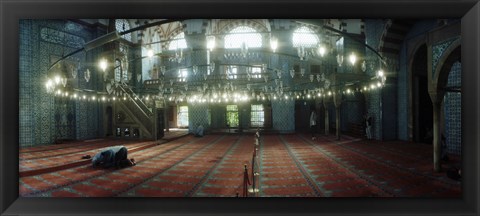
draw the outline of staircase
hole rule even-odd
[[[128,87],[124,86],[118,86],[127,98],[127,100],[123,100],[121,103],[117,103],[138,125],[142,135],[142,137],[147,138],[154,138],[154,114],[150,108],[141,100],[137,97],[135,93]]]

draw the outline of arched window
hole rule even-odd
[[[188,106],[179,106],[178,109],[179,109],[177,115],[177,127],[188,127],[189,125],[189,119],[188,110]]]
[[[295,30],[293,33],[292,41],[293,47],[300,47],[311,48],[317,46],[319,42],[319,38],[315,32],[311,29],[307,27],[303,26]]]
[[[252,28],[247,26],[239,26],[230,31],[224,38],[224,47],[227,48],[241,48],[243,43],[245,43],[249,49],[250,48],[262,47],[262,35]]]
[[[123,19],[118,19],[114,21],[116,22],[115,23],[116,29],[119,33],[122,32],[129,30],[130,30],[130,25],[127,20]],[[123,38],[129,41],[131,41],[132,40],[131,35],[131,33],[130,33],[120,36]]]
[[[185,39],[184,37],[184,33],[182,32],[177,35],[170,41],[168,49],[170,50],[183,49],[187,48],[187,44]]]
[[[151,45],[152,51],[153,49],[154,54],[160,53],[161,51],[161,47],[160,38],[158,33],[155,33],[153,37],[152,38],[152,42],[153,44]]]

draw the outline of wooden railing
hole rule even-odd
[[[151,135],[153,135],[154,118],[154,114],[150,108],[141,100],[137,97],[137,96],[130,88],[126,87],[120,86],[120,89],[125,93],[127,98],[128,96],[128,100],[123,101],[124,106],[131,112],[132,116],[133,114],[132,118],[137,120],[138,124],[143,126],[150,134]]]

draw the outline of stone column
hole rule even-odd
[[[169,125],[168,110],[169,106],[168,108],[168,104],[164,98],[163,104],[164,102],[164,123],[165,131],[168,132],[169,132]]]
[[[440,128],[441,118],[440,113],[441,115],[441,103],[435,102],[437,103],[433,103],[433,153],[434,171],[436,172],[440,172],[441,170],[441,147],[442,149],[441,142],[441,132]]]
[[[324,122],[325,126],[325,135],[329,136],[329,117],[328,106],[328,102],[329,102],[327,98],[325,97],[323,101],[324,110],[325,120]]]
[[[437,91],[430,91],[429,93],[432,100],[433,112],[433,155],[434,171],[436,172],[440,172],[441,170],[441,132],[442,134],[441,127],[441,113],[443,97],[444,97],[444,92],[439,90],[435,90]]]
[[[340,91],[335,91],[334,96],[333,94],[335,108],[336,112],[336,134],[337,140],[340,140],[341,132],[340,112],[341,105],[342,101],[341,102],[342,96]]]

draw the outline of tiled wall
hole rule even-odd
[[[404,42],[400,51],[400,61],[399,70],[397,78],[397,103],[398,107],[397,109],[398,113],[397,124],[397,138],[400,140],[409,140],[408,123],[408,106],[409,94],[408,87],[409,83],[407,79],[408,79],[407,58],[407,50],[406,43]]]
[[[295,110],[295,105],[294,101],[290,100],[273,100],[272,103],[272,119],[273,129],[282,132],[293,132],[295,129],[295,118],[294,114]]]
[[[85,139],[97,136],[99,118],[96,111],[98,106],[95,104],[74,102],[68,99],[56,98],[46,92],[45,85],[50,65],[58,58],[82,47],[85,42],[90,40],[94,34],[83,26],[69,21],[59,20],[20,20],[19,69],[19,138],[20,146],[30,146],[50,144],[60,139]],[[84,83],[83,73],[87,66],[83,62],[92,57],[81,52],[66,60],[66,62],[80,62],[78,75],[76,81],[70,76],[69,83],[75,87],[88,87],[92,89],[97,88],[91,83]],[[91,67],[92,79],[94,79],[96,70]]]
[[[351,95],[346,95],[344,100],[342,103],[341,116],[346,119],[341,121],[342,123],[341,127],[343,131],[348,131],[350,126],[349,123],[359,124],[363,124],[363,116],[365,108],[365,104],[364,102],[363,95],[358,92],[354,94],[356,95],[349,94]]]
[[[382,127],[390,127],[387,125],[382,124],[382,114],[381,91],[377,90],[365,92],[366,104],[366,108],[365,112],[369,113],[373,120],[372,127],[372,135],[374,139],[382,139]],[[371,20],[369,19],[365,21],[365,31],[367,36],[366,40],[366,44],[373,48],[373,49],[378,50],[381,37],[383,33],[385,26],[386,22],[383,20]],[[366,73],[371,76],[375,75],[375,74],[378,69],[378,63],[374,63],[371,67],[367,67]],[[377,55],[373,52],[367,48],[366,53],[367,58],[371,59],[375,59]]]
[[[209,128],[208,119],[208,104],[205,103],[203,104],[188,105],[189,123],[189,131],[193,133],[195,130],[197,126],[197,124],[200,124],[204,126],[204,128]]]
[[[454,38],[438,43],[434,44],[432,47],[432,77],[435,77],[436,68],[437,68],[439,61],[442,56],[447,48],[454,42],[456,38]]]
[[[461,101],[461,92],[446,92],[444,99],[445,127],[445,132],[447,147],[447,152],[455,154],[461,154],[462,139],[461,134],[462,130],[461,121],[462,114]],[[461,86],[461,71],[462,67],[460,62],[453,63],[453,65],[448,78],[448,87],[457,87]]]

